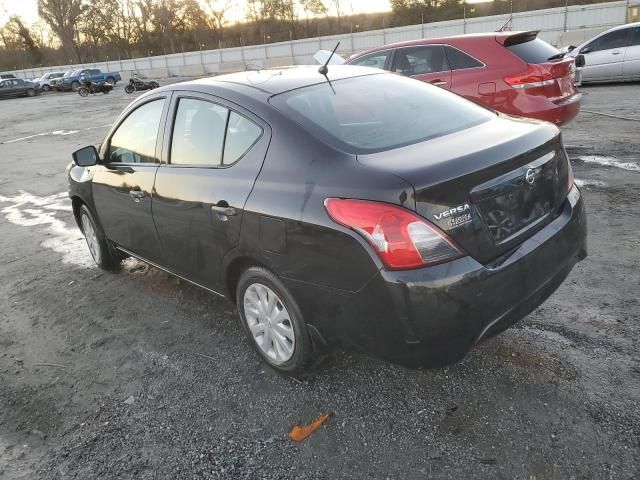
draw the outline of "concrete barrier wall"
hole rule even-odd
[[[510,15],[497,15],[464,20],[460,19],[348,34],[336,35],[269,44],[215,50],[197,51],[150,57],[75,65],[16,70],[15,75],[21,78],[36,78],[49,71],[63,71],[81,68],[98,68],[108,71],[120,71],[125,81],[131,72],[138,72],[143,76],[154,78],[173,76],[199,76],[245,70],[249,68],[267,68],[295,64],[314,64],[313,55],[319,49],[332,50],[340,40],[339,53],[343,56],[390,43],[462,34],[496,31],[509,21]],[[608,28],[625,23],[629,5],[640,5],[640,0],[623,0],[614,2],[531,11],[513,14],[511,30],[541,30],[540,37],[555,46],[564,46],[577,43],[577,38],[587,39]]]

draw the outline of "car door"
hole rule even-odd
[[[0,97],[10,97],[12,92],[12,89],[11,80],[2,80],[4,81],[0,81]]]
[[[640,26],[635,26],[629,30],[631,30],[629,45],[626,50],[623,66],[623,80],[640,80]]]
[[[443,45],[439,44],[397,48],[395,51],[391,70],[402,75],[409,76],[418,80],[438,86],[447,89],[451,89],[451,71],[444,50]]]
[[[623,69],[623,63],[629,40],[630,29],[619,29],[605,34],[599,37],[580,49],[579,53],[583,54],[585,58],[585,65],[582,70],[582,81],[586,82],[593,81],[614,81],[622,79]]]
[[[167,124],[165,136],[164,161],[157,172],[153,202],[153,215],[162,245],[164,266],[173,272],[206,287],[219,292],[223,290],[222,265],[224,257],[238,242],[244,206],[263,163],[270,139],[270,128],[263,120],[218,97],[190,92],[178,92],[172,101],[170,118],[174,121]]]
[[[166,95],[158,94],[144,98],[144,103],[139,103],[125,111],[107,137],[100,150],[101,163],[94,168],[92,184],[94,205],[100,222],[107,237],[121,247],[145,259],[155,262],[161,259],[161,247],[151,214],[154,180],[159,164],[162,128],[169,102]]]

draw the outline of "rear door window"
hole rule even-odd
[[[632,29],[631,39],[630,44],[632,46],[639,46],[640,44],[640,26]]]
[[[422,46],[402,48],[397,49],[394,59],[393,71],[406,76],[420,75],[445,71],[449,70],[448,63],[442,45],[431,45],[427,46]]]
[[[457,48],[448,45],[444,47],[445,51],[451,70],[455,70],[473,68],[477,68],[484,67],[483,63],[469,55]]]
[[[510,45],[506,47],[509,50],[525,62],[531,64],[538,64],[548,62],[550,58],[559,55],[560,51],[543,40],[538,38],[535,38],[524,42]]]

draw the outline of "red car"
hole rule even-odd
[[[473,101],[507,114],[546,120],[562,126],[570,121],[579,113],[581,94],[575,89],[575,58],[563,56],[561,52],[538,37],[538,31],[524,32],[497,32],[456,36],[399,43],[365,51],[348,59],[347,64],[375,67],[392,71],[440,86]]]

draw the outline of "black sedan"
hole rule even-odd
[[[0,98],[15,97],[24,96],[31,97],[39,94],[40,92],[38,85],[32,82],[13,78],[15,79],[4,79],[0,80]]]
[[[258,354],[273,368],[288,373],[304,370],[327,347],[348,347],[409,366],[438,366],[460,360],[476,342],[502,331],[529,313],[555,291],[586,252],[586,215],[558,129],[550,123],[503,116],[426,83],[363,67],[331,66],[325,78],[315,66],[241,73],[162,87],[138,98],[119,117],[98,150],[90,146],[76,152],[68,171],[74,215],[98,266],[113,269],[125,256],[134,256],[235,302],[244,330]]]

